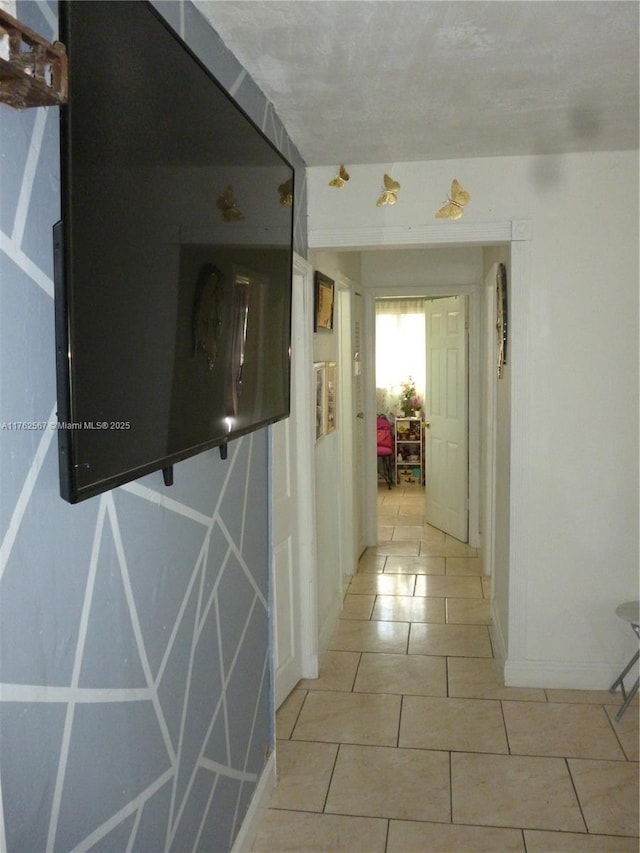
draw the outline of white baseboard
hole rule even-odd
[[[498,660],[504,663],[507,657],[507,649],[501,624],[498,618],[495,606],[495,600],[492,600],[492,624],[490,628],[490,632],[493,645],[494,657]]]
[[[328,616],[324,621],[320,629],[318,643],[319,651],[320,655],[326,651],[334,634],[342,609],[342,600],[338,600],[334,604]]]
[[[276,781],[276,755],[273,751],[264,768],[249,808],[231,849],[231,853],[250,853],[259,829],[265,811],[268,806]]]
[[[590,664],[582,662],[564,662],[560,663],[553,661],[520,661],[506,658],[504,669],[504,680],[506,686],[520,687],[532,687],[558,689],[608,690],[620,671],[609,664]]]

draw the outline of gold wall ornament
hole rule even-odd
[[[435,214],[435,218],[439,218],[457,220],[463,216],[464,211],[464,207],[470,200],[470,194],[465,190],[461,186],[457,179],[453,179],[451,186],[450,195],[446,204],[439,209]]]
[[[397,201],[397,194],[400,188],[400,184],[391,178],[388,174],[384,174],[383,178],[385,189],[376,202],[376,206],[394,205]]]
[[[216,200],[217,207],[221,210],[223,219],[227,222],[236,221],[241,221],[245,219],[244,215],[237,206],[237,205],[233,197],[233,190],[230,184],[223,192],[221,196]]]
[[[344,187],[349,180],[350,176],[342,163],[339,168],[338,176],[337,174],[330,182],[329,180],[329,185],[340,189]]]
[[[293,206],[293,178],[291,178],[284,183],[278,186],[278,190],[280,197],[280,204],[284,206]]]

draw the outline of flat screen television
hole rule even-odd
[[[290,375],[293,168],[150,3],[138,1],[66,2],[60,5],[61,37],[69,58],[69,102],[61,108],[62,215],[54,230],[59,463],[61,496],[72,504],[162,468],[170,485],[174,463],[218,445],[224,457],[227,442],[289,415]]]

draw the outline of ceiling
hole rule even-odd
[[[638,148],[638,115],[639,5],[637,0],[568,0],[557,2],[515,0],[195,0],[197,6],[272,103],[308,166],[413,161],[474,157]]]

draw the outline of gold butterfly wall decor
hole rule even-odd
[[[451,185],[450,195],[446,204],[436,212],[435,217],[438,218],[457,220],[463,216],[464,211],[464,207],[470,200],[470,194],[462,188],[458,181],[454,179]]]
[[[349,180],[350,176],[343,165],[340,165],[338,175],[329,181],[329,185],[340,189],[344,187]]]
[[[233,197],[233,190],[230,184],[223,192],[221,196],[216,200],[217,207],[221,210],[223,219],[227,222],[236,221],[241,221],[245,219],[244,215],[237,206],[237,205]]]
[[[376,203],[377,206],[394,205],[397,201],[397,194],[400,188],[400,184],[391,178],[388,174],[384,174],[383,178],[385,189],[378,199]]]
[[[290,179],[278,186],[278,190],[280,198],[280,204],[284,206],[293,206],[293,178]]]

